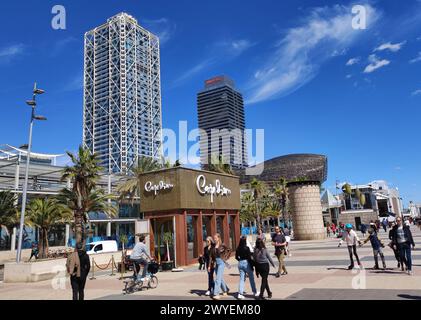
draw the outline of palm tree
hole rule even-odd
[[[347,183],[346,183],[342,186],[342,190],[344,194],[349,196],[350,204],[351,207],[348,209],[352,209],[352,202],[351,197],[352,191],[351,186]],[[345,208],[346,210],[346,206],[345,204]]]
[[[45,199],[33,199],[28,205],[27,213],[29,226],[39,228],[40,234],[38,244],[39,255],[41,259],[47,257],[48,251],[48,234],[52,226],[59,224],[63,224],[70,221],[72,218],[72,211],[66,206],[60,203],[57,199],[51,198]]]
[[[135,197],[140,195],[142,188],[140,185],[140,179],[142,175],[148,172],[155,171],[160,169],[168,164],[170,166],[168,161],[161,163],[155,158],[143,156],[144,157],[139,157],[136,166],[131,168],[131,177],[126,181],[118,186],[117,190],[119,194],[120,192],[121,198],[128,197],[133,201]]]
[[[261,228],[261,216],[259,206],[259,201],[264,193],[265,189],[265,186],[263,182],[258,180],[254,177],[250,184],[250,186],[252,190],[253,198],[255,206],[255,214],[257,222],[258,228]]]
[[[222,154],[221,155],[213,154],[211,158],[210,164],[208,164],[204,165],[204,169],[210,171],[220,173],[230,174],[234,174],[230,165],[228,162],[226,162]]]
[[[281,177],[278,184],[275,186],[275,190],[274,191],[280,202],[281,212],[282,210],[282,218],[285,224],[285,212],[286,206],[288,199],[288,194],[287,181],[285,178]]]
[[[242,223],[246,222],[250,222],[255,220],[254,211],[254,201],[253,196],[252,194],[247,192],[242,194],[241,199],[240,220]]]
[[[13,224],[14,218],[18,213],[18,211],[16,205],[17,196],[11,192],[9,191],[1,191],[0,194],[0,243],[2,239],[2,227],[5,226],[10,232],[10,228]]]
[[[67,153],[73,163],[72,166],[66,166],[63,172],[61,181],[70,180],[73,186],[69,189],[63,189],[60,193],[59,197],[60,201],[68,206],[74,213],[74,222],[76,238],[76,243],[82,243],[84,237],[83,226],[88,222],[88,211],[104,210],[105,213],[112,214],[116,209],[107,202],[113,197],[105,195],[103,191],[95,190],[99,175],[102,169],[99,165],[99,160],[96,154],[92,154],[89,150],[80,146],[77,154]]]

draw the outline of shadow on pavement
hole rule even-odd
[[[347,267],[328,267],[327,270],[344,270],[349,271]]]
[[[189,293],[194,294],[201,297],[204,296],[205,296],[206,290],[193,289],[189,291],[191,292]]]
[[[401,274],[404,272],[400,271],[395,271],[392,269],[381,270],[377,270],[372,268],[368,269],[365,270],[370,270],[370,273],[379,274]]]
[[[416,296],[405,294],[400,294],[397,296],[403,298],[407,299],[416,300],[421,300],[421,296]]]

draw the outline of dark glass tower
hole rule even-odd
[[[205,167],[213,157],[222,155],[224,160],[231,165],[233,169],[244,169],[247,165],[247,146],[244,133],[245,127],[244,105],[242,95],[235,88],[234,81],[225,76],[218,76],[205,81],[205,88],[199,92],[197,97],[198,115],[198,121],[199,127],[202,131],[200,139],[200,154],[202,166]]]

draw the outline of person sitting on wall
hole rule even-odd
[[[130,260],[135,263],[136,267],[136,273],[139,274],[141,264],[144,265],[143,271],[141,276],[140,281],[144,281],[145,278],[147,273],[149,263],[152,259],[149,253],[145,243],[146,239],[144,235],[140,235],[139,237],[139,241],[134,247],[130,256]]]

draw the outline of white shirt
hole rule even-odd
[[[352,246],[357,244],[360,240],[357,234],[354,230],[350,230],[350,232],[344,231],[342,237],[342,238],[339,243],[340,246],[344,241],[346,241],[347,245],[348,246]]]

